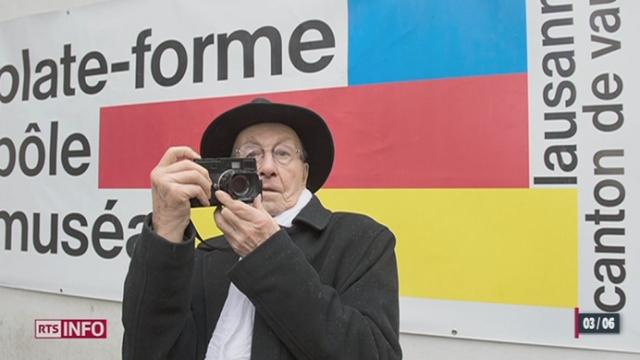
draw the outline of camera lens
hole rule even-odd
[[[250,182],[248,178],[243,175],[239,174],[232,177],[229,183],[229,189],[232,194],[231,195],[237,198],[245,195],[249,192],[250,188]]]

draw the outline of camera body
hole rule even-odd
[[[215,191],[220,190],[225,191],[234,199],[242,201],[246,203],[251,203],[262,191],[262,183],[257,173],[257,169],[256,160],[251,158],[205,158],[193,160],[198,164],[204,167],[209,173],[212,182],[210,206],[216,206],[220,204],[214,194]],[[192,207],[198,207],[203,206],[196,197],[190,200]]]

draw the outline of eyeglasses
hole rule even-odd
[[[279,144],[272,148],[271,151],[272,159],[280,165],[288,165],[296,156],[300,156],[300,159],[304,160],[304,152],[297,148],[284,144]],[[234,150],[233,152],[236,157],[247,158],[252,158],[256,160],[256,162],[261,162],[264,158],[266,150],[256,144],[248,143],[250,144],[245,144]]]

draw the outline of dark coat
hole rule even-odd
[[[399,336],[398,286],[394,236],[388,229],[365,216],[347,213],[330,213],[315,196],[293,221],[294,227],[280,230],[240,262],[223,237],[214,238],[202,244],[194,251],[195,230],[191,226],[186,230],[184,243],[173,244],[157,236],[150,228],[151,220],[147,219],[134,251],[124,288],[123,311],[124,336],[123,359],[203,359],[209,342],[225,301],[231,281],[247,296],[256,308],[251,359],[402,359]]]

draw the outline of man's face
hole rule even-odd
[[[258,173],[263,183],[263,190],[262,197],[264,207],[270,215],[276,216],[295,205],[300,195],[305,188],[308,175],[308,164],[302,161],[302,148],[300,140],[294,130],[287,126],[276,123],[264,123],[248,127],[238,134],[234,144],[234,156],[245,156],[248,150],[253,155],[260,153],[264,155],[257,161]],[[287,158],[287,153],[292,156]]]

